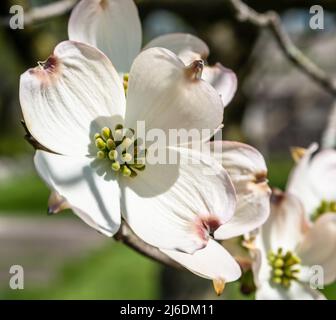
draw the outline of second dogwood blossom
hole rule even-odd
[[[321,216],[326,213],[336,213],[336,151],[332,149],[323,150],[315,154],[318,148],[318,144],[313,144],[307,149],[295,149],[297,153],[302,153],[297,157],[300,157],[296,166],[292,172],[288,182],[287,191],[296,196],[301,201],[304,206],[306,214],[309,220],[315,221]]]
[[[319,277],[318,285],[324,285],[332,283],[336,278],[336,261],[334,253],[336,249],[336,216],[332,214],[327,214],[319,219],[315,224],[311,225],[306,219],[302,203],[294,196],[274,189],[271,201],[271,214],[269,219],[262,227],[257,235],[251,252],[254,256],[253,269],[255,281],[257,287],[256,298],[269,300],[286,299],[324,299],[323,295],[314,287],[313,277]],[[315,266],[320,273],[315,275]]]

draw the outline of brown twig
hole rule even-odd
[[[236,14],[238,20],[242,22],[246,22],[254,25],[260,28],[266,28],[271,31],[277,42],[284,53],[291,62],[313,80],[324,88],[333,95],[336,95],[336,81],[306,56],[304,55],[302,51],[298,49],[292,41],[287,33],[282,26],[280,17],[276,12],[270,11],[260,14],[240,0],[228,0],[231,7]]]
[[[313,80],[324,88],[333,95],[336,95],[336,81],[321,68],[312,61],[299,50],[292,41],[282,26],[280,17],[276,12],[270,11],[263,13],[259,13],[240,0],[227,0],[230,6],[236,14],[239,21],[250,23],[261,28],[266,28],[271,31],[284,53],[291,62]],[[35,8],[25,13],[25,25],[29,25],[36,22],[40,22],[47,19],[64,14],[72,9],[78,0],[60,0],[60,1]]]

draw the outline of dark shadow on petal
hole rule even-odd
[[[112,226],[116,225],[116,223],[112,220],[108,210],[105,205],[98,188],[94,180],[93,175],[96,173],[89,167],[84,167],[83,170],[83,176],[87,183],[97,202],[97,204],[99,208],[107,223]],[[110,199],[106,199],[106,201],[114,201],[112,195]],[[111,187],[111,192],[113,192],[112,188]]]
[[[177,154],[177,159],[176,164],[146,164],[146,169],[138,173],[137,177],[133,178],[120,178],[120,185],[121,189],[128,188],[132,189],[135,193],[141,197],[147,198],[154,197],[167,191],[174,185],[177,180],[179,176],[180,164],[179,154]]]
[[[119,226],[111,218],[111,216],[105,204],[95,180],[94,177],[97,173],[96,169],[93,166],[92,162],[84,167],[82,171],[78,174],[69,174],[65,177],[63,175],[61,180],[56,174],[56,177],[53,173],[53,171],[44,157],[40,162],[44,167],[44,171],[48,172],[49,178],[53,183],[53,184],[61,186],[74,187],[78,184],[84,182],[88,187],[92,193],[102,215],[107,223],[111,228],[110,232],[116,232]],[[70,206],[74,205],[67,199],[66,194],[60,194],[69,202]],[[105,199],[105,201],[113,201],[112,194],[113,190],[111,187],[111,199]],[[69,158],[67,159],[71,162],[71,157],[56,155],[59,157]],[[86,215],[89,216],[91,212],[85,212]],[[115,180],[115,177],[111,177],[111,180]],[[82,196],[85,198],[85,192]],[[76,208],[77,209],[83,211],[82,209]],[[54,189],[51,185],[50,188]]]
[[[141,172],[134,178],[126,178],[122,177],[119,179],[120,193],[120,199],[121,211],[125,219],[127,220],[128,213],[127,202],[127,190],[133,191],[140,198],[151,198],[165,193],[171,189],[171,188],[176,182],[179,176],[179,172],[180,168],[179,161],[177,161],[177,164],[165,164],[147,165],[145,170]],[[139,205],[139,214],[141,214],[142,207]]]

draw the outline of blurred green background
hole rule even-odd
[[[40,60],[45,60],[58,42],[67,39],[67,14],[28,26],[23,30],[10,30],[5,22],[12,4],[21,4],[28,10],[53,1],[0,1],[1,22],[0,31],[0,259],[0,299],[142,299],[169,298],[215,298],[211,283],[188,273],[178,273],[141,256],[130,249],[98,234],[88,227],[69,211],[48,218],[46,212],[49,191],[35,173],[32,162],[33,150],[23,137],[25,133],[20,124],[21,115],[18,99],[19,75]],[[226,139],[237,140],[252,144],[262,151],[268,163],[270,184],[284,189],[288,174],[293,164],[289,150],[290,146],[306,146],[313,141],[321,141],[333,100],[329,95],[294,68],[278,51],[276,45],[268,34],[235,21],[225,0],[192,1],[184,0],[143,0],[137,1],[143,25],[145,42],[160,34],[171,32],[190,32],[199,36],[209,44],[211,50],[210,63],[218,61],[234,70],[239,78],[239,89],[233,103],[226,109],[224,134]],[[268,1],[246,1],[258,10],[274,9],[281,14],[287,30],[306,54],[331,71],[336,65],[330,54],[336,46],[334,34],[336,26],[335,18],[336,6],[326,1],[326,28],[322,31],[312,31],[308,26],[310,6],[317,1],[280,1],[276,3]],[[25,272],[25,290],[9,290],[9,267],[15,264],[23,265]],[[244,299],[252,298],[240,293],[239,283],[228,285],[224,297]],[[330,287],[325,290],[329,298],[336,298],[336,287]]]

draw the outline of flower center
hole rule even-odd
[[[297,280],[297,277],[300,270],[298,268],[301,262],[301,261],[295,254],[290,251],[283,253],[283,249],[279,248],[276,253],[272,251],[268,253],[268,262],[272,269],[272,279],[271,277],[272,282],[285,288],[289,288],[293,280]]]
[[[98,150],[96,156],[97,159],[102,160],[108,160],[111,164],[111,170],[117,173],[119,172],[124,176],[129,177],[133,177],[137,176],[138,171],[143,171],[145,167],[146,149],[141,147],[142,143],[139,139],[135,139],[134,130],[129,128],[125,128],[120,124],[118,124],[113,131],[107,127],[102,128],[101,132],[94,135],[94,139],[95,145]]]
[[[330,201],[322,200],[319,206],[314,212],[311,218],[312,221],[315,221],[321,216],[325,213],[336,213],[336,201]]]

